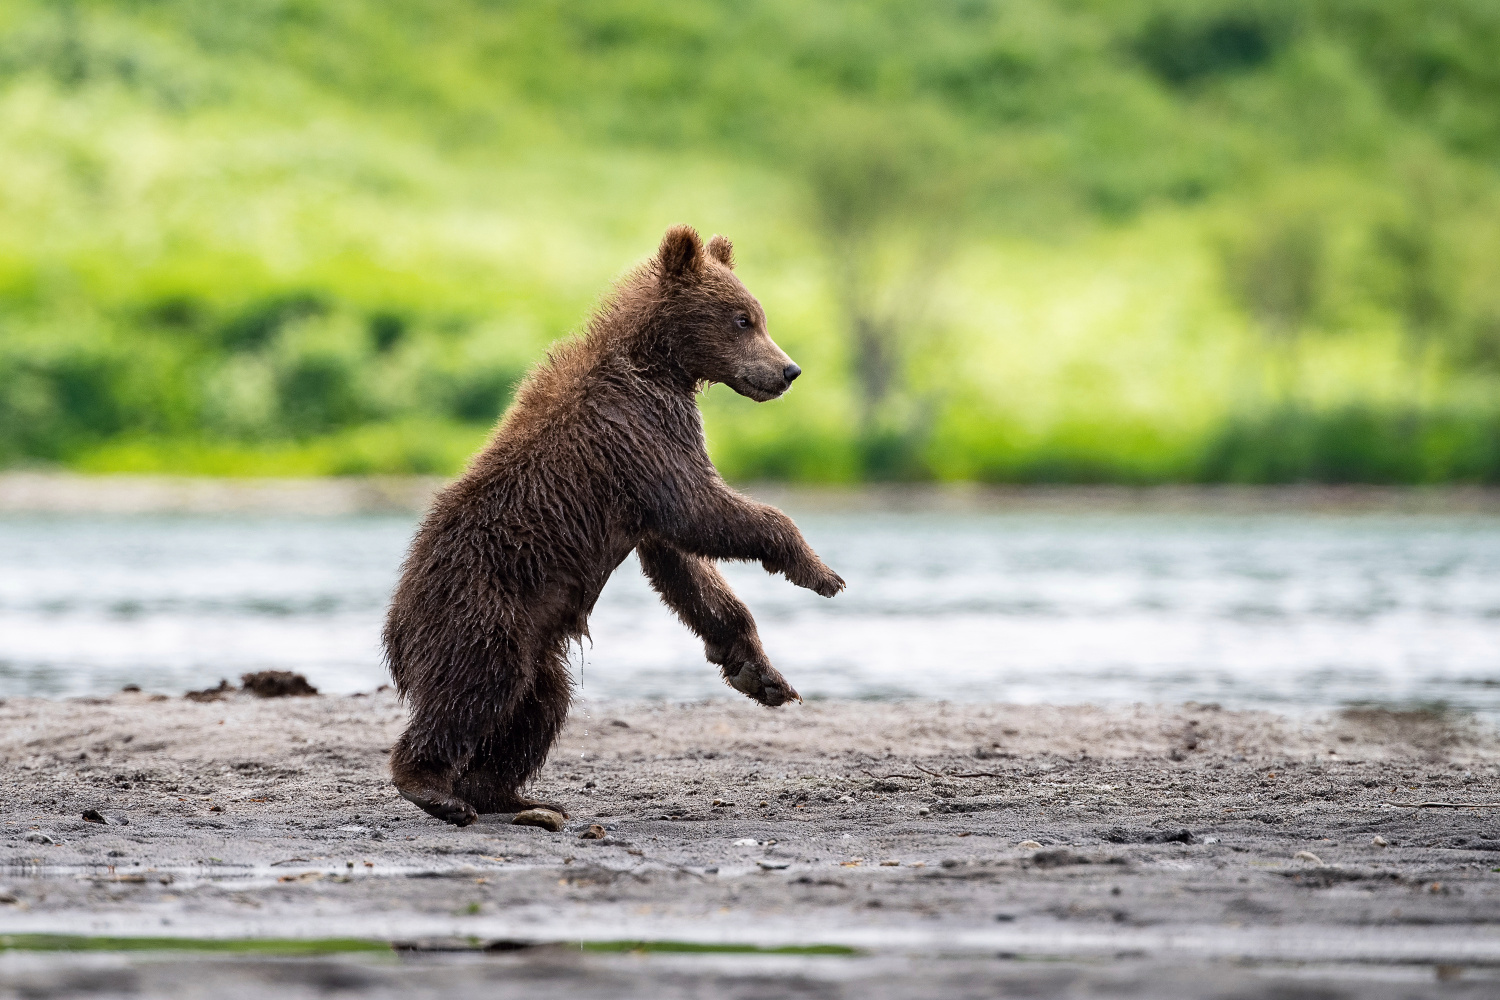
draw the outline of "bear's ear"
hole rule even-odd
[[[689,225],[676,225],[668,229],[659,248],[658,258],[664,274],[671,277],[681,277],[701,269],[703,247],[698,232]]]
[[[721,235],[714,235],[710,240],[707,246],[707,251],[710,256],[724,266],[732,270],[734,266],[732,242],[728,238]]]

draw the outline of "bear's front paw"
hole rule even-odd
[[[737,668],[725,667],[725,675],[732,687],[767,707],[777,707],[791,700],[802,701],[801,697],[784,677],[771,665],[742,662]]]
[[[813,591],[821,596],[830,598],[842,591],[845,587],[845,582],[841,576],[823,563],[817,562],[792,579],[793,583]]]
[[[846,584],[843,578],[837,573],[825,566],[823,577],[811,589],[825,598],[831,598],[845,589]]]

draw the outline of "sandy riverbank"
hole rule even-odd
[[[276,968],[280,990],[317,990],[315,969],[340,968],[372,996],[495,982],[539,983],[577,995],[870,996],[991,994],[1025,980],[1039,997],[1153,984],[1154,996],[1271,995],[1286,981],[1362,984],[1348,996],[1493,995],[1500,966],[1500,810],[1392,807],[1403,801],[1490,802],[1500,798],[1500,738],[1466,719],[1368,712],[1297,721],[1201,706],[1112,710],[994,705],[815,703],[773,713],[731,700],[684,706],[609,703],[581,705],[536,789],[573,810],[563,834],[513,826],[501,815],[460,831],[431,821],[398,798],[384,778],[384,752],[402,724],[400,704],[386,694],[198,703],[136,694],[62,702],[16,699],[0,706],[0,842],[6,855],[0,933],[527,943],[635,940],[855,947],[858,956],[621,956],[535,946],[487,957],[369,962],[358,956],[252,962],[229,956],[247,996]],[[0,989],[98,997],[121,976],[158,995],[196,995],[188,964],[107,954],[67,961],[25,948],[0,955]],[[591,822],[608,828],[605,840],[578,839]],[[84,822],[90,808],[129,825]],[[779,994],[746,988],[771,976]]]

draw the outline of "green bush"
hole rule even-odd
[[[1197,477],[1208,482],[1269,483],[1330,483],[1425,484],[1447,482],[1500,484],[1500,413],[1428,412],[1377,409],[1367,406],[1350,406],[1327,412],[1288,409],[1231,421],[1207,447]]]

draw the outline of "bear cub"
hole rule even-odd
[[[586,634],[588,617],[608,577],[633,549],[658,595],[704,643],[706,655],[733,688],[770,707],[801,697],[766,658],[752,617],[714,566],[714,560],[752,560],[827,598],[845,587],[841,577],[821,561],[786,514],[730,490],[709,460],[695,394],[717,381],[758,402],[786,393],[801,371],[771,339],[761,305],[735,276],[731,242],[717,235],[705,247],[695,229],[679,225],[668,230],[655,257],[627,276],[578,337],[557,347],[525,380],[493,436],[462,477],[439,493],[415,536],[382,633],[389,669],[409,712],[409,725],[390,752],[393,782],[403,796],[437,818],[463,827],[481,814],[557,806],[524,799],[520,790],[542,765],[566,718],[572,688],[566,658],[568,643]]]

